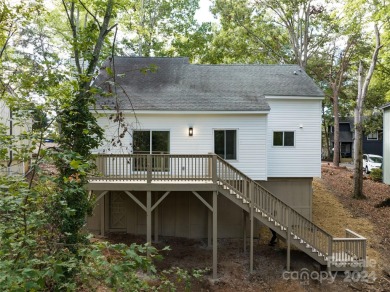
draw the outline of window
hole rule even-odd
[[[133,131],[133,154],[170,154],[170,131],[151,131]],[[167,156],[165,157],[153,157],[152,163],[152,167],[153,171],[169,171],[169,157]],[[134,170],[146,170],[146,157],[139,157],[134,160],[133,166]]]
[[[236,130],[215,130],[214,133],[214,153],[215,153],[224,159],[229,160],[233,160],[237,159],[237,135]]]
[[[273,146],[293,146],[295,145],[294,141],[294,137],[295,133],[292,131],[274,131],[273,134]]]
[[[378,132],[373,132],[375,133],[369,133],[367,136],[367,140],[378,140]]]

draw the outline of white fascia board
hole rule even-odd
[[[382,109],[384,109],[382,110],[389,108],[390,107],[390,103],[386,104],[379,108]]]
[[[324,98],[324,96],[275,96],[265,95],[264,97],[267,99],[280,99],[293,100],[291,99],[300,100],[323,100]]]
[[[184,115],[188,114],[197,115],[205,115],[209,114],[216,115],[232,115],[253,114],[269,114],[269,111],[159,111],[137,110],[135,111],[131,110],[123,110],[123,113],[128,113],[156,115],[173,115],[171,114],[180,115]],[[118,112],[114,110],[108,110],[96,109],[95,112],[100,113],[113,114]]]

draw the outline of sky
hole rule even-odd
[[[215,21],[215,19],[213,17],[213,16],[209,10],[211,3],[209,0],[200,0],[199,3],[200,9],[196,12],[195,17],[200,23],[202,22],[206,22]]]

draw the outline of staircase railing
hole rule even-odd
[[[366,257],[366,239],[354,232],[347,230],[346,238],[334,238],[328,233],[287,205],[259,184],[227,162],[218,157],[216,167],[218,180],[232,190],[245,201],[252,204],[256,211],[262,213],[273,220],[282,230],[286,230],[290,226],[291,233],[294,239],[299,240],[299,244],[304,244],[326,260],[329,265],[354,261],[363,265]]]

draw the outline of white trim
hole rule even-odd
[[[227,131],[232,130],[236,131],[236,142],[235,140],[236,148],[236,158],[234,159],[230,159],[222,158],[226,160],[226,161],[233,162],[239,162],[239,129],[237,128],[212,128],[213,142],[213,154],[215,150],[215,131]],[[226,135],[225,137],[225,142],[226,140]],[[226,148],[226,143],[225,146]]]
[[[295,148],[296,146],[296,131],[294,130],[272,130],[272,147],[279,148]],[[294,134],[294,145],[291,146],[289,145],[286,146],[284,142],[285,140],[285,133],[287,132],[293,132]],[[283,145],[274,145],[274,133],[276,132],[282,132],[283,134]]]
[[[324,98],[324,96],[275,96],[265,95],[264,97],[267,99],[281,99],[292,100],[290,99],[299,100],[323,100]]]
[[[152,154],[152,144],[153,142],[152,137],[152,133],[160,131],[161,132],[168,132],[169,134],[169,147],[167,155],[171,153],[171,129],[168,130],[164,129],[133,129],[132,132],[131,137],[132,135],[131,149],[132,147],[132,153],[134,153],[134,133],[135,131],[140,132],[149,132],[150,134],[150,142],[149,140],[150,145],[149,154]]]
[[[172,115],[170,114],[183,115],[191,114],[200,115],[210,114],[231,115],[254,114],[269,114],[269,111],[160,111],[152,110],[154,111],[144,110],[124,110],[122,111],[126,114],[147,114],[154,115],[158,114],[163,115]],[[113,110],[98,109],[94,109],[94,111],[100,114],[104,113],[109,114],[117,113],[117,111]]]
[[[377,131],[374,133],[368,133],[366,137],[367,139],[367,141],[378,141],[379,139],[379,132]],[[373,135],[376,134],[375,136],[377,137],[374,138],[369,138],[370,135]]]

